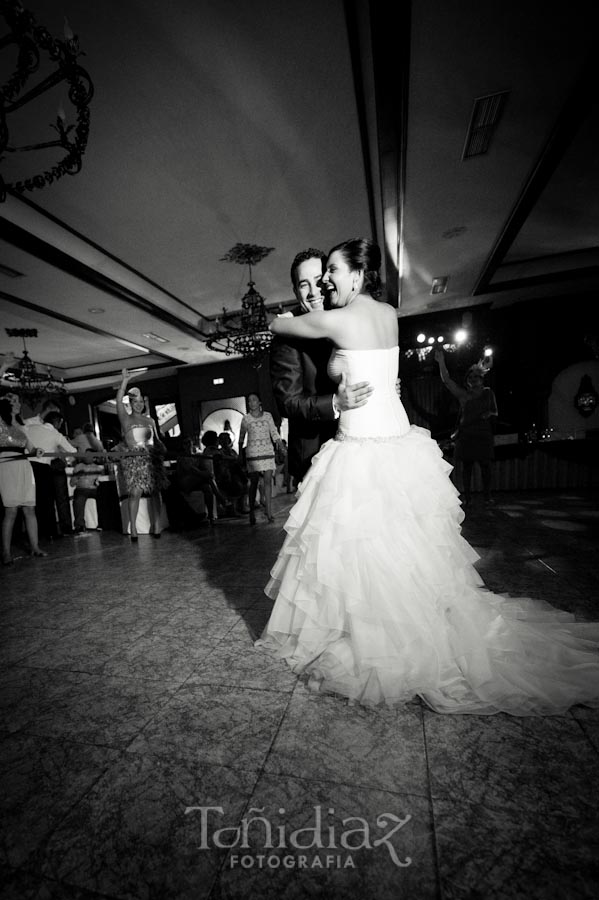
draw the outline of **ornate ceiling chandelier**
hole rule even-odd
[[[0,15],[8,29],[8,33],[0,34],[0,47],[6,58],[12,50],[17,54],[14,69],[8,79],[0,88],[0,162],[7,172],[0,176],[0,202],[4,201],[8,189],[18,193],[43,187],[67,174],[75,176],[80,170],[89,135],[89,104],[93,95],[93,86],[89,75],[76,61],[82,55],[77,38],[65,18],[64,40],[55,38],[43,27],[37,24],[33,15],[16,0],[0,0]],[[42,121],[46,112],[41,98],[55,87],[56,121],[49,126],[59,135],[54,140],[36,141],[31,129]],[[51,150],[46,169],[43,162],[34,168],[34,174],[20,178],[20,157],[18,165],[13,165],[13,154]],[[58,86],[67,87],[66,97],[76,113],[76,124],[67,124],[67,115],[63,107],[65,97]],[[51,164],[56,152],[53,148],[61,148],[66,152],[62,159]],[[24,108],[33,101],[40,101],[31,110],[30,117],[23,114]],[[38,78],[36,85],[30,82],[36,74]],[[15,146],[15,141],[25,140],[20,146]],[[7,119],[11,114],[11,130]]]
[[[15,364],[9,367],[8,371],[4,373],[2,380],[3,386],[12,388],[24,399],[36,401],[45,396],[63,394],[67,392],[64,383],[64,379],[57,380],[52,375],[50,368],[44,373],[38,371],[36,365],[30,358],[26,346],[25,338],[38,337],[37,329],[29,329],[5,328],[6,334],[10,337],[20,337],[23,341],[23,353],[20,360],[15,360]]]
[[[256,368],[261,365],[268,350],[273,336],[268,329],[268,319],[264,299],[255,289],[252,277],[252,268],[270,253],[274,248],[238,243],[223,256],[221,260],[249,266],[248,290],[241,300],[241,310],[229,311],[223,307],[223,314],[214,320],[215,329],[206,342],[209,349],[231,355],[241,355],[250,360]]]

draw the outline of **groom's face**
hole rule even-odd
[[[295,272],[295,295],[303,309],[307,312],[323,309],[323,298],[321,282],[322,278],[322,261],[318,258],[311,258],[300,263]]]

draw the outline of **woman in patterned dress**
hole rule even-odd
[[[280,444],[281,438],[270,412],[264,411],[258,393],[250,393],[246,399],[247,413],[242,419],[239,438],[239,446],[241,451],[247,434],[247,445],[243,451],[250,481],[249,496],[249,508],[250,524],[254,525],[256,521],[254,507],[260,477],[263,476],[265,509],[267,519],[271,524],[274,520],[272,513],[272,481],[275,470],[275,445]]]
[[[150,520],[151,535],[156,538],[160,538],[161,491],[167,487],[169,483],[163,464],[163,457],[166,452],[166,446],[160,441],[155,423],[151,417],[144,414],[145,404],[139,388],[134,387],[126,391],[130,375],[127,370],[122,369],[122,381],[116,396],[117,411],[124,441],[129,451],[139,451],[136,455],[126,456],[121,460],[121,469],[127,487],[131,542],[137,542],[138,538],[136,525],[140,499],[143,495],[149,498],[148,509]],[[131,413],[128,412],[123,401],[126,392],[131,406]]]

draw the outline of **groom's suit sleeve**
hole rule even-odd
[[[315,394],[316,374],[316,367],[307,355],[303,353],[297,346],[275,339],[271,345],[270,356],[270,370],[273,392],[280,414],[292,421],[315,422],[335,420],[332,400],[333,392],[322,395]]]

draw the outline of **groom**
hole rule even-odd
[[[335,435],[336,421],[340,412],[365,405],[373,390],[367,381],[347,386],[343,381],[338,385],[328,378],[327,365],[333,347],[327,340],[311,340],[274,337],[270,351],[270,372],[274,394],[280,415],[289,420],[288,456],[289,472],[298,483],[305,476],[313,457],[324,443]],[[296,254],[291,267],[291,280],[298,305],[292,312],[300,315],[324,308],[321,282],[326,255],[318,250],[311,248]]]

